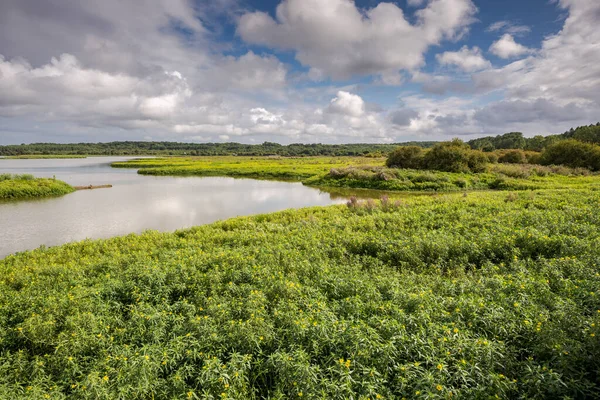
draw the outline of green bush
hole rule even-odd
[[[490,163],[498,163],[498,160],[499,158],[497,154],[493,152],[484,152],[484,153],[487,157],[487,161]]]
[[[388,157],[386,164],[387,167],[394,168],[419,169],[423,161],[424,152],[422,148],[417,146],[401,146],[394,150]]]
[[[517,164],[523,164],[527,163],[527,158],[525,152],[517,149],[518,150],[511,150],[506,152],[498,158],[498,162],[502,163]]]
[[[540,162],[543,165],[563,165],[576,168],[587,168],[594,171],[600,170],[600,146],[575,140],[564,140],[547,147],[541,155]]]
[[[530,151],[526,151],[525,154],[527,161],[528,164],[540,164],[541,158],[541,154],[540,152]]]
[[[480,151],[471,150],[469,154],[468,161],[468,165],[471,172],[483,172],[486,170],[486,166],[490,161],[490,157],[486,154],[484,152]]]
[[[471,150],[470,146],[458,139],[453,139],[452,141],[439,143],[434,146],[424,157],[423,162],[423,168],[428,169],[450,172],[479,172],[484,171],[488,158],[483,152]]]

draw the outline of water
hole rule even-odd
[[[92,238],[105,238],[150,230],[169,231],[208,223],[237,216],[271,212],[291,208],[328,205],[343,202],[346,196],[327,193],[295,183],[214,177],[155,177],[138,175],[134,169],[117,169],[109,167],[111,162],[126,160],[133,157],[92,157],[85,159],[40,159],[0,160],[0,173],[27,173],[39,177],[55,177],[75,186],[113,184],[113,188],[77,191],[62,197],[13,202],[0,202],[0,258],[16,252],[33,249],[42,245],[51,246]]]

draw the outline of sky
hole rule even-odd
[[[527,136],[561,133],[573,127],[600,121],[600,0],[332,0],[0,0],[0,5],[0,144],[43,142],[102,142],[125,140],[264,143],[383,143],[472,138],[520,130]]]

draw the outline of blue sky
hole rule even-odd
[[[0,5],[0,144],[36,142],[92,142],[117,140],[224,141],[259,143],[266,140],[284,143],[307,142],[331,143],[463,139],[520,130],[527,135],[559,133],[570,127],[600,121],[600,34],[596,28],[600,15],[600,3],[596,0],[403,0],[387,3],[376,0],[142,0],[68,1],[4,0]]]

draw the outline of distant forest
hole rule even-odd
[[[123,142],[62,144],[42,143],[0,146],[0,156],[37,155],[174,155],[211,156],[241,155],[246,156],[354,156],[384,156],[400,145],[414,145],[428,148],[433,146],[436,142],[412,142],[392,144],[343,144],[339,145],[317,144],[298,144],[282,145],[270,142],[254,145],[235,143],[188,143],[166,142],[146,142],[127,141]]]
[[[540,151],[550,145],[562,140],[573,139],[583,142],[596,144],[600,144],[600,122],[594,125],[584,126],[573,128],[562,134],[545,136],[539,135],[529,138],[524,137],[522,133],[518,132],[513,132],[493,137],[485,137],[472,140],[467,142],[473,149],[485,151],[491,151],[503,149],[519,149],[533,151]]]
[[[0,156],[37,155],[176,155],[211,156],[239,155],[250,156],[319,156],[379,156],[386,155],[399,146],[418,146],[426,148],[432,147],[436,142],[431,141],[423,142],[410,142],[390,144],[343,144],[339,145],[319,144],[298,144],[282,145],[270,142],[254,145],[235,143],[195,143],[122,141],[124,142],[96,143],[58,144],[50,143],[40,143],[0,146]],[[467,142],[472,149],[487,151],[491,151],[503,149],[517,149],[539,151],[550,145],[562,140],[571,139],[589,143],[600,144],[600,122],[594,125],[584,126],[573,128],[562,134],[543,136],[539,135],[528,139],[520,132],[512,132],[501,135],[479,138]]]

